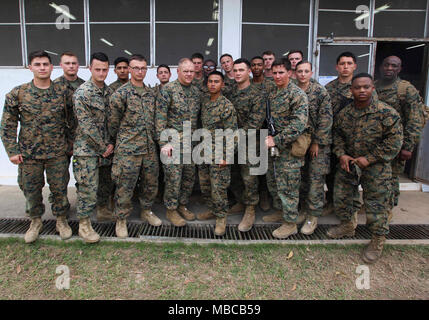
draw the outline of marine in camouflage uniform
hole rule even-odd
[[[204,75],[203,77],[199,79],[195,78],[193,80],[191,84],[196,87],[202,92],[207,92],[207,89],[205,85],[204,84]]]
[[[158,173],[159,169],[155,138],[155,97],[150,89],[146,87],[136,87],[130,81],[115,92],[110,99],[110,112],[108,120],[108,129],[110,137],[116,137],[116,142],[112,170],[112,180],[116,183],[115,200],[115,215],[121,219],[127,218],[132,210],[132,197],[139,178],[140,184],[138,192],[138,197],[142,210],[150,210],[152,206],[158,190]]]
[[[124,83],[118,79],[117,80],[110,84],[109,87],[112,91],[113,92],[114,92],[118,89],[123,85],[127,83],[129,82],[126,82]]]
[[[222,95],[224,95],[229,101],[233,90],[236,85],[236,82],[234,78],[229,78],[226,74],[224,77],[224,86],[222,89]]]
[[[73,170],[77,185],[77,214],[80,219],[88,217],[93,213],[96,206],[104,207],[108,205],[109,200],[113,192],[113,184],[111,178],[111,159],[101,157],[109,144],[114,144],[113,138],[109,136],[107,129],[107,118],[109,110],[109,101],[112,91],[105,83],[103,88],[98,88],[91,78],[79,87],[73,95],[74,108],[78,123],[74,145],[73,153],[74,157],[73,164]]]
[[[311,144],[317,144],[319,147],[318,156],[313,158],[308,151],[305,158],[305,164],[301,170],[302,181],[300,190],[301,208],[310,215],[317,217],[321,216],[323,210],[324,200],[324,191],[325,175],[329,173],[330,152],[332,140],[332,124],[333,120],[332,113],[332,109],[329,95],[326,89],[313,79],[310,79],[309,85],[305,92],[307,94],[309,105],[309,132],[311,135]]]

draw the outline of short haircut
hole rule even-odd
[[[120,63],[124,62],[128,64],[129,66],[129,59],[125,57],[117,57],[114,61],[114,66],[116,69],[116,66]]]
[[[41,58],[45,57],[49,59],[50,64],[52,64],[52,60],[49,54],[45,51],[41,50],[37,50],[30,53],[28,59],[29,64],[31,64],[33,60],[33,59],[37,58]]]
[[[267,50],[263,52],[262,55],[262,56],[267,55],[273,55],[275,58],[275,56],[274,52],[270,50]]]
[[[290,71],[292,69],[290,61],[286,58],[283,58],[279,60],[275,60],[272,65],[272,68],[276,66],[284,66],[287,71]]]
[[[160,68],[164,68],[168,69],[169,73],[171,73],[170,67],[169,66],[165,64],[162,64],[158,66],[157,69],[157,74]]]
[[[203,64],[207,63],[205,62],[210,62],[214,63],[215,66],[217,66],[217,64],[214,60],[210,59],[206,59],[208,60],[205,60]]]
[[[340,54],[337,58],[336,63],[338,64],[341,58],[344,57],[349,57],[353,59],[353,60],[355,64],[357,60],[355,55],[351,52],[344,52]]]
[[[263,60],[263,57],[259,56],[256,56],[252,58],[251,61],[252,63],[252,61],[257,59],[262,60]]]
[[[78,56],[74,53],[70,51],[66,51],[64,52],[60,55],[60,59],[64,56],[70,56],[78,58],[76,57]]]
[[[301,60],[301,61],[297,63],[296,68],[300,65],[305,64],[310,64],[311,70],[313,69],[312,63],[307,60]]]
[[[196,58],[200,59],[204,61],[204,56],[200,53],[194,53],[193,55],[192,53],[191,60],[195,58]]]
[[[225,57],[230,57],[233,61],[233,59],[232,55],[231,55],[227,53],[226,53],[222,55],[221,56],[219,60],[219,61],[223,60],[221,59]]]
[[[127,63],[129,64],[130,62],[134,60],[147,62],[146,58],[143,55],[139,54],[133,54],[129,59]],[[124,62],[126,61],[122,61],[120,62]],[[116,65],[115,66],[116,68]]]
[[[367,78],[371,79],[372,83],[374,81],[372,76],[370,74],[366,73],[360,73],[354,76],[353,77],[351,82],[353,83],[353,81],[359,78]]]
[[[250,63],[247,59],[243,58],[238,58],[240,59],[236,59],[234,62],[234,65],[238,64],[245,63],[249,69],[251,68],[251,64]]]
[[[212,76],[215,75],[219,75],[222,79],[223,82],[224,80],[224,75],[220,72],[216,70],[214,71],[208,75],[207,79],[208,79]]]
[[[301,57],[303,58],[304,56],[302,51],[298,49],[292,49],[294,50],[290,50],[287,56],[288,59],[289,55],[293,54],[294,53],[300,53]]]
[[[105,53],[101,52],[96,52],[92,54],[90,58],[90,65],[91,65],[94,59],[104,62],[109,62],[108,56]]]
[[[188,62],[193,63],[191,59],[187,58],[184,58],[180,59],[178,63],[178,67],[182,67],[180,66],[182,65],[186,62]]]

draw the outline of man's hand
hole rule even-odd
[[[9,158],[12,163],[16,165],[21,164],[19,163],[23,163],[23,159],[22,154],[18,154],[18,155],[13,156]]]
[[[169,144],[165,145],[165,146],[161,148],[161,153],[169,157],[173,156],[172,155],[173,147]]]
[[[401,161],[402,160],[410,160],[412,157],[412,152],[410,152],[406,150],[401,150],[399,156]]]
[[[105,158],[106,158],[112,154],[114,149],[114,145],[113,144],[109,144],[107,147],[106,151],[104,152],[102,156]]]
[[[267,136],[265,140],[265,145],[266,143],[267,148],[270,148],[275,146],[274,138],[271,136]]]
[[[368,160],[364,157],[359,157],[357,158],[352,162],[355,163],[359,166],[359,168],[363,169],[369,166],[370,164]]]
[[[312,159],[316,158],[318,155],[319,149],[319,145],[316,143],[312,143],[309,149],[309,152]]]
[[[342,155],[339,160],[340,162],[341,168],[347,172],[350,173],[350,169],[349,165],[350,161],[354,161],[355,159],[347,155]]]
[[[226,167],[227,165],[227,164],[226,160],[221,160],[220,164],[219,162],[219,167]]]

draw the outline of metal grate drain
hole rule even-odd
[[[218,240],[247,241],[260,241],[269,240],[273,241],[280,240],[272,237],[272,232],[280,226],[277,224],[272,224],[256,225],[248,232],[243,233],[237,230],[237,225],[227,225],[225,235],[221,237],[214,235],[214,224],[188,224],[182,228],[175,227],[170,224],[165,224],[159,227],[154,227],[146,223],[140,222],[127,222],[129,238],[152,238],[163,239],[174,238],[207,240],[208,239]],[[386,238],[390,240],[425,240],[429,239],[429,225],[399,225],[395,224],[390,226],[390,232]],[[31,222],[27,219],[0,219],[0,234],[25,234]],[[319,225],[313,234],[309,236],[299,233],[291,236],[286,240],[332,240],[326,236],[326,232],[331,225]],[[103,223],[92,222],[93,229],[102,237],[115,238],[115,223],[111,222]],[[358,225],[355,236],[343,240],[365,240],[371,238],[371,234],[367,227],[363,225]],[[56,235],[55,225],[57,220],[44,220],[41,235]],[[78,235],[78,220],[70,220],[69,223],[72,229],[74,235]]]

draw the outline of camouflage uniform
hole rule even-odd
[[[123,85],[125,84],[118,79],[117,80],[110,84],[109,87],[112,91],[113,92],[114,92]]]
[[[190,121],[192,131],[197,128],[201,101],[201,93],[195,85],[186,86],[182,85],[178,80],[176,80],[165,85],[160,91],[160,93],[156,100],[155,122],[156,130],[156,135],[160,148],[169,143],[160,140],[163,130],[170,129],[174,129],[180,134],[181,142],[180,140],[181,155],[180,164],[164,164],[163,166],[165,177],[164,203],[168,209],[177,209],[179,205],[186,205],[189,200],[195,180],[195,164],[184,164],[183,155],[188,150],[183,150],[183,139],[190,137],[183,137],[183,121]],[[192,158],[190,154],[186,154],[186,157]]]
[[[195,78],[193,79],[191,84],[198,88],[201,92],[203,92],[206,86],[204,83],[205,81],[203,80],[205,80],[204,76],[200,79]]]
[[[266,115],[264,107],[265,105],[261,91],[251,84],[247,88],[240,90],[236,86],[231,94],[231,101],[236,111],[237,117],[238,129],[245,129],[249,141],[248,129],[255,129],[258,131],[261,129]],[[251,166],[249,162],[245,164],[237,164],[239,161],[235,161],[231,169],[231,183],[230,190],[234,193],[236,200],[248,206],[256,206],[259,202],[259,194],[258,190],[259,180],[258,176],[249,174]],[[259,141],[255,140],[258,146]]]
[[[231,95],[233,90],[236,85],[236,83],[235,79],[230,79],[225,73],[224,78],[224,88],[222,89],[222,93],[226,98],[230,100]]]
[[[155,135],[155,99],[151,89],[146,87],[138,88],[129,82],[113,93],[110,99],[110,112],[108,120],[108,130],[110,136],[116,138],[115,154],[113,159],[112,178],[116,185],[115,198],[115,215],[121,219],[127,218],[132,210],[132,196],[138,180],[140,177],[140,183],[138,193],[141,208],[150,210],[156,196],[158,187],[158,157],[156,152]]]
[[[0,134],[7,153],[9,157],[22,154],[23,162],[18,167],[18,183],[26,199],[27,212],[31,218],[41,217],[44,212],[44,207],[42,195],[42,190],[45,183],[44,176],[45,171],[52,196],[51,208],[55,216],[65,215],[69,207],[67,196],[67,180],[68,162],[66,154],[67,148],[67,140],[71,135],[70,129],[71,125],[67,123],[67,114],[72,110],[66,110],[67,106],[66,102],[68,93],[62,86],[52,83],[48,89],[40,89],[34,86],[33,81],[14,88],[6,96],[2,118]],[[19,121],[20,129],[18,139],[16,133]]]
[[[419,94],[418,90],[410,83],[404,80],[397,78],[391,85],[385,85],[380,81],[376,81],[375,84],[379,100],[383,101],[391,106],[400,114],[404,137],[403,145],[401,149],[412,152],[418,143],[422,130],[422,120],[421,113],[423,101]],[[404,172],[405,162],[397,156],[392,162],[392,188],[393,188],[391,204],[393,206],[397,206],[398,202],[398,198],[400,193],[399,188],[399,175]],[[406,95],[401,102],[398,93],[398,86],[400,82],[403,82],[406,87]]]
[[[237,119],[234,108],[231,102],[221,95],[220,95],[216,101],[210,101],[210,99],[204,99],[201,110],[201,116],[202,128],[210,130],[212,137],[212,146],[213,164],[204,164],[199,166],[199,177],[201,190],[203,197],[212,213],[219,217],[224,217],[228,210],[228,201],[227,190],[230,183],[230,166],[221,167],[215,163],[215,129],[232,129],[234,132],[237,128]],[[222,159],[226,160],[226,155],[227,151],[225,147]]]
[[[359,197],[358,185],[361,184],[363,191],[364,206],[368,225],[373,234],[384,235],[389,232],[388,221],[387,222],[390,198],[391,170],[391,162],[396,156],[401,148],[403,137],[399,114],[393,108],[374,98],[369,107],[362,110],[357,109],[352,103],[345,107],[337,116],[334,121],[333,142],[333,151],[338,158],[345,154],[355,158],[363,156],[370,162],[369,166],[361,170],[355,165],[350,165],[351,173],[346,172],[338,165],[335,178],[334,197],[335,213],[341,221],[350,221],[354,212],[359,209],[353,199]]]
[[[102,206],[106,206],[113,191],[113,184],[111,178],[111,160],[101,157],[106,150],[108,144],[114,144],[113,139],[108,135],[107,128],[107,120],[109,105],[109,100],[113,90],[108,87],[98,88],[91,78],[78,88],[73,96],[74,108],[78,123],[74,145],[73,156],[74,154],[73,169],[77,184],[77,213],[79,218],[89,217],[97,205]]]
[[[316,217],[321,216],[323,210],[324,200],[324,191],[325,175],[329,172],[330,152],[332,140],[332,109],[329,95],[324,87],[311,78],[309,86],[305,92],[307,94],[309,105],[309,131],[311,135],[311,144],[318,144],[319,148],[318,156],[313,159],[308,151],[306,155],[304,168],[302,166],[301,173],[302,181],[300,191],[301,207],[309,214]]]
[[[270,93],[269,98],[271,105],[271,114],[277,134],[274,138],[274,142],[280,153],[278,157],[273,158],[269,156],[269,164],[267,176],[268,188],[273,198],[273,207],[278,210],[282,210],[285,221],[293,223],[297,222],[298,214],[299,192],[301,177],[300,169],[304,164],[304,158],[296,157],[291,154],[292,143],[308,129],[308,99],[306,93],[290,81],[288,85],[285,89],[279,89]]]

